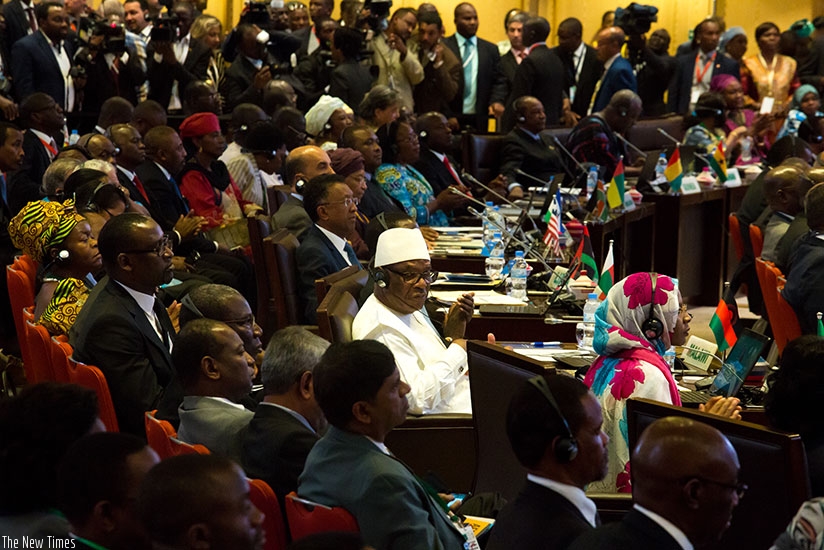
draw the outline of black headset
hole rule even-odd
[[[518,122],[525,122],[526,120],[526,118],[524,116],[520,116],[517,118]]]
[[[567,434],[560,436],[553,448],[554,455],[557,461],[563,464],[568,463],[575,459],[578,453],[578,445],[566,419],[563,414],[547,383],[546,379],[542,376],[537,376],[528,380],[529,384],[536,388],[546,399],[558,415]]]
[[[652,292],[649,314],[647,318],[643,323],[641,327],[642,332],[645,338],[650,341],[655,340],[661,337],[664,331],[664,325],[661,320],[654,316],[655,297],[657,290],[657,279],[658,275],[655,273],[651,273],[650,277]]]

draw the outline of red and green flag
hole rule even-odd
[[[616,208],[623,205],[625,189],[625,182],[623,161],[620,157],[607,192],[607,199],[610,208]]]
[[[677,145],[666,167],[664,174],[670,186],[670,190],[674,193],[678,193],[681,187],[683,175],[683,170],[680,158],[680,149]]]
[[[610,240],[608,252],[604,262],[602,271],[598,282],[598,286],[602,293],[602,300],[614,284],[614,269],[613,246],[613,241]]]
[[[732,347],[738,339],[732,323],[733,318],[733,314],[722,298],[719,303],[709,325],[714,335],[719,351],[724,351]]]
[[[607,198],[603,181],[599,179],[594,193],[595,197],[595,207],[593,211],[593,218],[602,222],[606,222],[609,218],[609,210],[607,206]]]
[[[598,273],[590,236],[587,225],[584,224],[582,237],[577,250],[575,257],[580,263],[580,269],[593,281],[598,282]]]
[[[727,179],[727,168],[725,154],[722,142],[719,142],[712,155],[707,159],[712,170],[723,184]]]

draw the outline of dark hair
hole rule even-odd
[[[197,287],[190,291],[182,302],[178,319],[181,329],[193,320],[203,318],[222,321],[227,317],[226,309],[227,303],[234,298],[240,298],[245,300],[244,296],[237,290],[229,286],[221,284],[206,284]]]
[[[771,167],[777,166],[789,157],[798,157],[804,159],[809,159],[811,154],[809,146],[804,140],[792,135],[786,135],[774,143],[767,153],[766,162]]]
[[[336,184],[345,184],[345,178],[338,174],[322,174],[315,177],[308,181],[304,187],[303,192],[303,205],[313,223],[318,221],[317,207],[321,205],[328,197],[329,189]]]
[[[306,536],[288,546],[287,550],[363,550],[365,543],[360,533],[336,532],[330,532],[316,533],[312,535]]]
[[[804,199],[804,209],[807,217],[807,221],[809,228],[818,231],[824,230],[824,184],[819,183],[810,188]]]
[[[402,7],[395,10],[390,17],[390,21],[397,19],[411,13],[413,15],[417,18],[417,10],[413,8],[409,7]]]
[[[367,131],[371,135],[373,132],[371,128],[365,125],[361,124],[355,124],[344,129],[341,138],[341,145],[346,148],[355,149],[355,138],[354,133],[360,131]]]
[[[191,454],[166,459],[154,467],[143,480],[136,506],[138,516],[146,527],[149,535],[153,541],[164,544],[175,544],[179,538],[191,525],[202,522],[209,523],[213,522],[215,517],[222,512],[219,507],[223,496],[216,491],[213,481],[215,477],[232,470],[236,467],[231,460],[214,454],[208,455]]]
[[[396,120],[379,128],[376,134],[382,147],[383,154],[382,161],[386,164],[392,164],[396,162],[398,153],[397,140],[398,133],[402,124],[409,124],[401,120]]]
[[[10,130],[15,130],[19,132],[22,130],[19,127],[12,123],[4,121],[0,121],[0,146],[4,146],[9,137]]]
[[[148,223],[154,223],[151,218],[141,214],[129,212],[113,217],[107,221],[101,230],[98,239],[98,249],[106,266],[114,265],[120,251],[134,249],[138,245],[135,238],[138,232],[143,230],[142,226]]]
[[[365,230],[364,240],[368,248],[373,254],[375,253],[378,239],[381,234],[388,229],[399,227],[416,226],[416,221],[404,211],[388,211],[380,213],[371,219]]]
[[[43,2],[34,5],[34,14],[39,26],[39,21],[47,19],[50,8],[55,7],[62,9],[65,7],[62,3],[51,1]]]
[[[125,0],[122,4],[129,3],[138,2],[142,11],[147,11],[149,10],[149,6],[147,0]]]
[[[98,502],[108,501],[116,505],[123,505],[127,502],[129,486],[136,480],[130,479],[131,473],[128,466],[128,457],[146,449],[146,442],[134,435],[123,433],[103,432],[85,436],[73,443],[66,452],[58,468],[58,496],[59,508],[73,525],[79,527],[85,525]]]
[[[127,208],[129,204],[128,199],[124,192],[117,186],[108,183],[104,182],[91,182],[83,185],[76,190],[74,194],[78,211],[82,212],[108,213],[120,204]]]
[[[34,385],[26,386],[17,397],[0,402],[0,471],[5,473],[3,481],[0,485],[0,516],[18,514],[57,506],[56,481],[58,464],[70,445],[91,430],[98,417],[98,401],[94,391],[76,385],[51,382],[44,382]]]
[[[333,42],[335,47],[340,50],[346,59],[356,59],[363,46],[363,36],[361,32],[347,27],[340,27],[335,32],[333,36]]]
[[[556,437],[567,435],[567,431],[557,411],[533,384],[525,382],[511,399],[507,410],[506,423],[507,434],[514,453],[523,467],[530,468],[538,464]],[[588,387],[574,378],[565,376],[546,376],[546,381],[549,388],[566,420],[573,435],[577,434],[584,420],[585,412],[581,401],[588,391]]]
[[[819,439],[824,433],[824,426],[819,413],[820,404],[824,398],[824,370],[820,367],[824,359],[824,338],[813,335],[804,335],[787,344],[781,357],[779,370],[771,376],[771,383],[764,400],[765,412],[771,426],[778,429],[799,433],[809,444],[811,439]]]
[[[756,42],[766,33],[771,30],[775,30],[780,34],[781,31],[777,25],[771,22],[765,22],[758,25],[755,30],[755,36]]]
[[[699,97],[691,114],[684,118],[683,125],[685,130],[690,128],[700,123],[703,119],[711,117],[715,120],[715,125],[719,127],[724,124],[726,103],[723,94],[716,92],[704,92]]]
[[[20,120],[30,124],[32,115],[44,110],[50,105],[55,103],[53,98],[49,95],[41,92],[35,92],[25,97],[20,103],[18,112]],[[52,2],[37,4],[35,8],[48,4],[61,6],[63,5]]]
[[[278,127],[270,120],[263,120],[252,123],[246,134],[244,147],[252,152],[265,152],[270,153],[279,149],[284,146],[284,140],[283,135]]]
[[[421,24],[436,25],[439,29],[443,29],[443,24],[442,19],[437,12],[424,12],[418,16],[418,24],[421,25]]]
[[[567,18],[560,23],[558,27],[559,32],[562,28],[568,30],[576,36],[581,37],[583,31],[582,24],[580,20],[576,18]]]
[[[150,157],[155,157],[159,151],[167,146],[166,140],[168,140],[172,135],[177,133],[174,129],[168,126],[157,126],[150,129],[143,138],[143,140],[145,147],[146,155]]]
[[[76,196],[79,190],[86,185],[93,184],[95,187],[102,182],[107,182],[108,178],[107,174],[101,171],[87,168],[79,168],[70,174],[66,179],[63,186],[64,196],[69,197],[75,195],[75,199],[78,207],[83,206],[92,198],[93,192],[79,199]]]
[[[531,100],[537,100],[537,98],[530,96],[521,96],[514,100],[513,104],[513,108],[517,117],[525,117],[527,113],[528,103]]]
[[[178,378],[184,389],[191,389],[198,381],[201,373],[200,366],[202,358],[206,356],[217,357],[221,353],[223,346],[216,336],[214,330],[225,327],[228,331],[235,332],[223,322],[212,319],[202,318],[191,320],[183,326],[175,339],[172,355],[172,359]]]
[[[530,44],[546,41],[550,33],[551,28],[547,19],[542,17],[530,17],[523,25],[523,35],[525,39],[524,43],[527,44],[527,35]]]
[[[331,345],[321,358],[314,371],[314,389],[316,398],[329,423],[340,429],[344,429],[352,418],[352,408],[355,403],[374,399],[383,383],[396,369],[395,359],[391,351],[382,343],[372,340],[360,340],[347,343],[336,343]]]
[[[112,125],[117,123],[128,124],[133,117],[134,111],[134,106],[127,100],[120,96],[114,96],[107,99],[102,103],[98,117],[98,124],[103,128],[107,130]]]

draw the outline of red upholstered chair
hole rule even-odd
[[[147,411],[144,416],[144,423],[148,442],[150,447],[157,453],[161,460],[175,456],[190,454],[210,454],[210,451],[205,446],[197,444],[188,444],[177,439],[177,434],[172,424],[167,421],[156,418],[156,410],[151,411]]]
[[[27,382],[32,384],[37,382],[36,377],[31,377],[32,373],[27,360],[28,352],[26,338],[24,315],[23,310],[30,307],[33,314],[35,295],[36,269],[32,270],[34,263],[25,255],[15,259],[13,264],[6,266],[8,291],[17,335],[25,368]]]
[[[67,335],[51,336],[50,343],[50,347],[51,365],[57,379],[69,381],[69,359],[73,353],[73,347],[69,344]]]
[[[274,301],[271,295],[271,286],[269,272],[266,268],[263,239],[269,235],[271,230],[268,221],[260,217],[248,217],[247,221],[253,262],[255,267],[255,275],[258,305],[255,314],[257,323],[261,326],[263,333],[260,341],[268,342],[275,330],[274,323],[276,310]]]
[[[298,277],[295,256],[295,252],[300,243],[287,229],[282,229],[263,239],[264,247],[265,269],[269,273],[270,293],[275,305],[275,330],[299,324],[300,310],[298,292]]]
[[[785,345],[802,335],[800,324],[796,312],[788,302],[783,297],[781,292],[784,287],[786,280],[777,268],[773,269],[778,272],[776,275],[777,282],[776,287],[776,323],[782,327],[786,340]],[[778,348],[781,354],[784,348],[782,346]]]
[[[68,370],[69,382],[94,390],[98,396],[99,415],[104,424],[108,432],[118,432],[119,428],[109,388],[105,377],[100,369],[95,366],[85,364],[69,358],[69,366]]]
[[[265,514],[263,526],[266,537],[266,542],[263,550],[284,550],[287,545],[287,538],[286,527],[281,509],[277,498],[274,492],[271,488],[265,481],[258,479],[249,479],[250,498],[252,502],[259,510]]]
[[[197,444],[188,444],[174,437],[172,437],[169,439],[174,456],[193,454],[199,454],[206,455],[211,454],[208,448],[203,445]]]
[[[744,245],[742,236],[740,230],[740,223],[736,213],[729,213],[729,231],[736,257],[740,261],[744,253]]]
[[[287,518],[292,539],[297,540],[316,533],[333,531],[348,532],[360,532],[357,522],[350,512],[340,507],[330,507],[298,497],[295,492],[290,492],[285,499],[285,505]]]
[[[29,359],[31,362],[31,368],[34,373],[37,382],[49,381],[68,382],[68,375],[64,372],[64,378],[58,378],[55,371],[52,366],[51,348],[51,337],[46,328],[27,319],[25,322],[26,340],[28,344],[29,354]]]
[[[753,255],[757,258],[761,256],[763,248],[763,235],[760,227],[754,224],[749,224],[749,231],[750,239],[753,251]]]

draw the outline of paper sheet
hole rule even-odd
[[[527,305],[522,301],[494,291],[474,291],[474,303],[476,307],[483,305]],[[430,295],[434,298],[443,302],[454,303],[462,295],[467,291],[439,291],[431,290]]]

